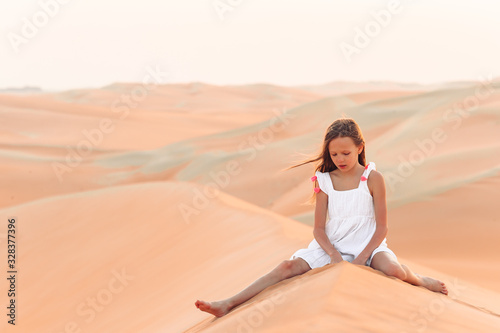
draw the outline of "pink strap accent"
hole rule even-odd
[[[316,181],[317,180],[317,176],[313,176],[312,178],[311,176],[311,181]]]
[[[320,191],[320,188],[316,187],[315,189],[314,187],[314,192],[317,193],[321,192]]]
[[[364,176],[362,176],[361,179],[361,181],[365,181],[368,179]],[[370,162],[365,166],[365,170],[367,170],[368,169],[371,162]]]

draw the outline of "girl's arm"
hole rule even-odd
[[[332,263],[336,263],[342,261],[343,259],[339,252],[335,248],[331,243],[327,236],[325,231],[326,217],[328,206],[328,195],[322,191],[319,191],[316,195],[315,219],[313,233],[314,237],[318,243],[322,248],[330,257]]]
[[[386,236],[388,231],[386,196],[386,189],[384,179],[381,173],[375,170],[373,170],[370,175],[369,179],[371,183],[373,190],[372,194],[374,202],[374,207],[376,223],[376,229],[370,241],[365,248],[352,263],[355,264],[365,265],[366,262],[370,257],[372,253],[382,242]]]

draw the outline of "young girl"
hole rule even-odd
[[[396,256],[387,246],[385,238],[388,230],[385,185],[384,179],[381,173],[375,170],[375,162],[365,163],[365,142],[358,124],[351,118],[341,118],[333,122],[326,131],[321,154],[316,158],[292,167],[296,167],[307,163],[319,161],[315,175],[310,179],[320,186],[314,188],[316,202],[315,209],[314,238],[306,249],[299,249],[289,259],[282,262],[269,273],[261,277],[239,293],[229,298],[215,302],[195,301],[196,308],[221,318],[233,308],[249,299],[268,287],[281,281],[304,273],[312,269],[341,262],[345,260],[358,265],[365,265],[416,286],[422,286],[432,291],[448,294],[447,288],[443,282],[414,273],[405,265],[401,265],[397,260]]]

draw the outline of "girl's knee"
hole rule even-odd
[[[298,264],[297,260],[284,260],[278,267],[278,271],[280,275],[280,278],[284,279],[292,277],[298,274],[300,274],[301,269]]]

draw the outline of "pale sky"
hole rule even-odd
[[[96,88],[116,82],[140,82],[147,74],[147,68],[157,67],[166,72],[164,83],[181,83],[197,81],[219,85],[257,83],[268,83],[281,85],[320,84],[336,81],[378,81],[383,80],[420,83],[435,83],[460,80],[479,80],[483,77],[500,76],[500,20],[500,2],[496,0],[403,0],[399,1],[305,0],[68,0],[2,1],[0,5],[0,88],[34,86],[49,90],[61,90],[79,88]],[[233,8],[220,16],[213,5],[218,3]],[[379,14],[379,23],[373,13],[389,13],[390,17]]]

